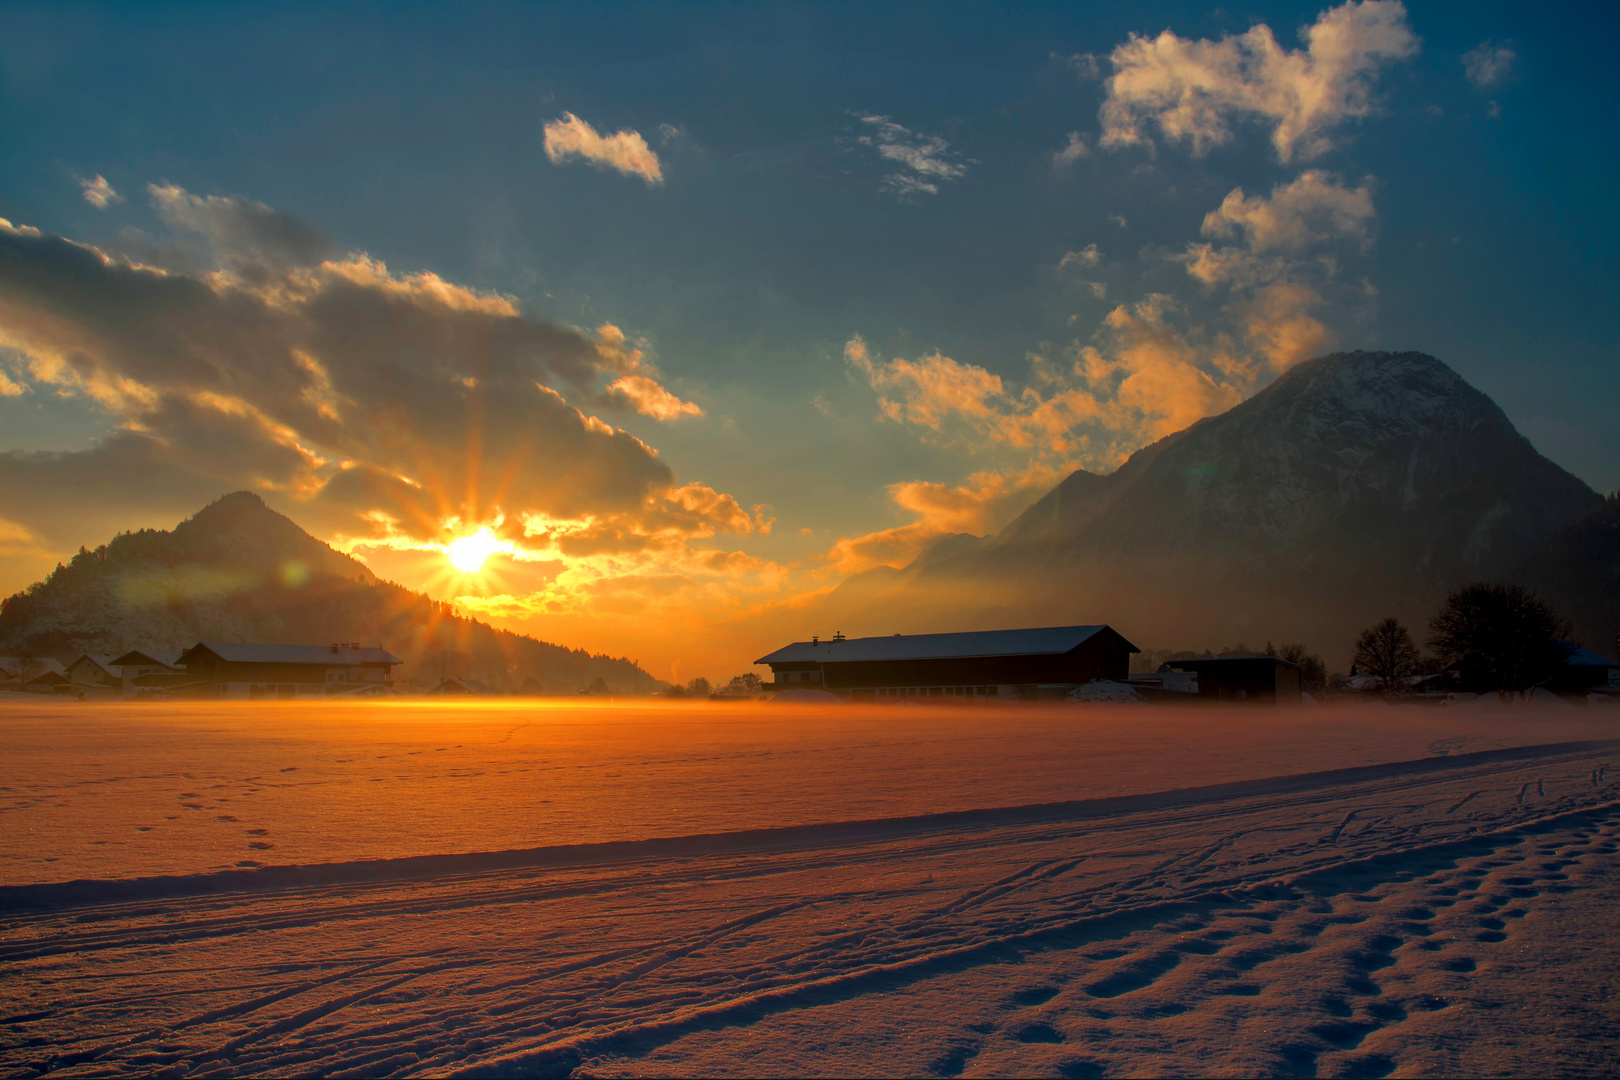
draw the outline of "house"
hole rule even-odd
[[[402,661],[381,647],[362,647],[357,643],[328,645],[248,644],[205,642],[186,650],[177,660],[190,679],[175,690],[189,695],[213,698],[280,699],[326,696],[353,691],[357,685],[371,684],[392,689],[392,669]]]
[[[425,692],[426,695],[441,696],[477,696],[488,695],[493,693],[486,684],[478,680],[455,678],[445,678],[440,684]]]
[[[1096,679],[1125,680],[1131,653],[1141,651],[1106,624],[1009,630],[856,638],[836,634],[828,641],[796,642],[755,661],[770,667],[775,680],[762,686],[766,690],[812,689],[828,691],[850,700],[890,703],[924,700],[934,703],[1027,700],[1062,700],[1070,690]]]
[[[73,693],[99,697],[113,697],[122,695],[122,672],[111,655],[82,654],[65,668],[66,676],[70,682]]]
[[[1565,650],[1565,655],[1549,683],[1549,688],[1555,691],[1586,691],[1605,687],[1611,682],[1611,672],[1620,671],[1620,664],[1567,642],[1558,642]]]
[[[1271,656],[1239,656],[1168,661],[1171,670],[1197,674],[1197,693],[1202,700],[1214,702],[1245,702],[1251,704],[1298,706],[1302,704],[1300,665]]]
[[[113,658],[112,663],[119,668],[122,676],[121,691],[126,697],[190,682],[191,678],[179,664],[181,650],[164,650],[134,649]]]
[[[52,673],[65,677],[65,668],[53,658],[25,656],[26,657],[0,657],[0,690],[21,691],[29,683],[44,675]]]
[[[41,694],[71,694],[73,687],[66,675],[59,670],[48,670],[23,683],[20,688],[23,692]]]

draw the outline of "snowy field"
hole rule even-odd
[[[964,711],[541,705],[81,706],[44,702],[0,706],[0,1075],[932,1075],[1614,1075],[1620,1068],[1619,717],[1600,709],[1165,710],[1111,707]]]

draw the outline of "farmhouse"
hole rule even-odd
[[[1131,653],[1141,651],[1106,624],[1059,627],[847,639],[838,633],[829,641],[796,642],[755,661],[771,667],[775,681],[762,685],[765,690],[816,689],[829,691],[854,701],[898,702],[915,700],[962,702],[1061,699],[1071,690],[1095,679],[1125,680]]]
[[[385,691],[392,688],[392,668],[402,661],[379,646],[364,648],[357,644],[334,644],[329,646],[214,643],[204,642],[184,652],[177,660],[191,679],[177,690],[204,697],[261,699],[335,695]]]
[[[132,696],[186,683],[191,681],[179,664],[181,650],[132,649],[111,660],[121,673],[121,691],[126,696]]]
[[[118,696],[122,691],[123,674],[112,655],[82,654],[65,668],[73,693],[101,697]]]

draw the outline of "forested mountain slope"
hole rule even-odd
[[[501,690],[573,694],[599,678],[617,693],[652,691],[657,681],[628,659],[589,654],[501,630],[454,614],[448,605],[376,577],[365,565],[317,540],[248,491],[223,496],[171,531],[149,530],[121,534],[102,547],[82,551],[46,579],[0,602],[0,653],[29,652],[69,659],[81,652],[116,654],[130,648],[179,649],[203,640],[303,643],[355,642],[384,645],[406,661],[398,678],[421,687],[448,675],[479,679]]]

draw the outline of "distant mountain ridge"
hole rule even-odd
[[[830,606],[848,632],[893,632],[922,622],[931,628],[1107,621],[1143,646],[1208,647],[1238,640],[1302,640],[1332,652],[1347,652],[1349,639],[1371,620],[1394,613],[1419,631],[1445,591],[1472,580],[1525,580],[1548,560],[1586,564],[1613,534],[1594,527],[1551,548],[1560,534],[1603,512],[1603,497],[1534,450],[1497,405],[1444,364],[1426,354],[1354,352],[1329,355],[1301,364],[1248,401],[1141,449],[1111,475],[1075,471],[994,537],[948,537],[905,569],[853,578],[833,594]],[[1615,608],[1565,582],[1556,598],[1587,641],[1613,644]],[[1565,565],[1563,577],[1587,581],[1587,570]]]
[[[122,534],[93,551],[84,549],[46,579],[0,602],[0,654],[21,651],[70,659],[79,652],[116,654],[130,648],[178,649],[203,640],[325,644],[337,641],[384,645],[406,661],[400,677],[423,686],[448,675],[477,679],[499,690],[572,693],[600,679],[617,693],[643,693],[656,688],[658,681],[629,660],[564,648],[455,615],[448,605],[376,577],[365,565],[314,538],[251,492],[242,491],[223,496],[170,531],[146,529]]]

